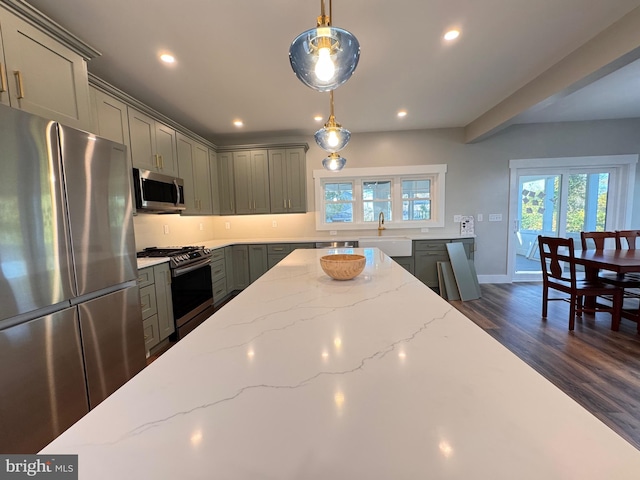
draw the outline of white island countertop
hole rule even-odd
[[[318,260],[327,250],[296,250],[43,450],[47,454],[79,453],[79,478],[87,480],[164,479],[294,479],[298,480],[531,479],[637,479],[640,471],[640,452],[593,416],[377,249],[364,249],[368,261],[364,272],[353,281],[333,281],[322,272]]]

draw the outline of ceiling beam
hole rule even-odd
[[[465,128],[465,143],[471,143],[481,141],[507,127],[516,123],[518,114],[532,109],[539,110],[626,65],[640,58],[640,7],[638,7],[607,28],[520,89],[470,123]]]

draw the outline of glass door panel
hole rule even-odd
[[[515,273],[524,276],[528,274],[541,275],[541,267],[537,239],[538,235],[558,237],[559,225],[559,215],[560,191],[563,177],[559,174],[521,175],[518,180],[519,189],[518,198],[518,220],[516,224]]]
[[[518,176],[518,190],[517,194],[518,214],[514,230],[515,256],[513,280],[521,281],[541,279],[541,269],[537,239],[538,235],[568,238],[573,238],[576,251],[581,250],[580,231],[603,231],[614,227],[608,226],[607,215],[610,205],[609,199],[610,195],[609,188],[611,173],[602,169],[590,170],[582,168],[559,171],[555,169],[548,169],[539,173],[528,172]]]

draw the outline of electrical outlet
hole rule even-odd
[[[429,232],[429,228],[421,228],[421,232],[423,233],[427,233]]]
[[[169,225],[164,224],[166,225],[163,226],[163,230],[165,235],[169,234]]]
[[[225,229],[230,229],[230,222],[225,222]]]
[[[502,214],[489,214],[489,222],[498,222],[502,221]]]
[[[202,231],[204,230],[204,226],[203,223],[199,223],[199,230]]]
[[[483,215],[482,213],[478,213],[477,216],[477,221],[479,222],[483,221]]]
[[[272,227],[275,228],[278,226],[277,223],[278,222],[274,220],[273,222],[272,220]]]
[[[454,215],[453,219],[454,223],[460,223],[462,220],[462,215]]]
[[[337,231],[333,230],[331,230],[330,233],[330,235],[334,236],[337,235]]]

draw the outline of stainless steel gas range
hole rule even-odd
[[[171,287],[174,317],[176,325],[176,332],[173,339],[178,341],[195,328],[213,313],[213,300],[211,270],[211,251],[201,246],[191,246],[187,247],[165,247],[161,248],[151,247],[137,253],[137,257],[168,257],[172,279]]]

